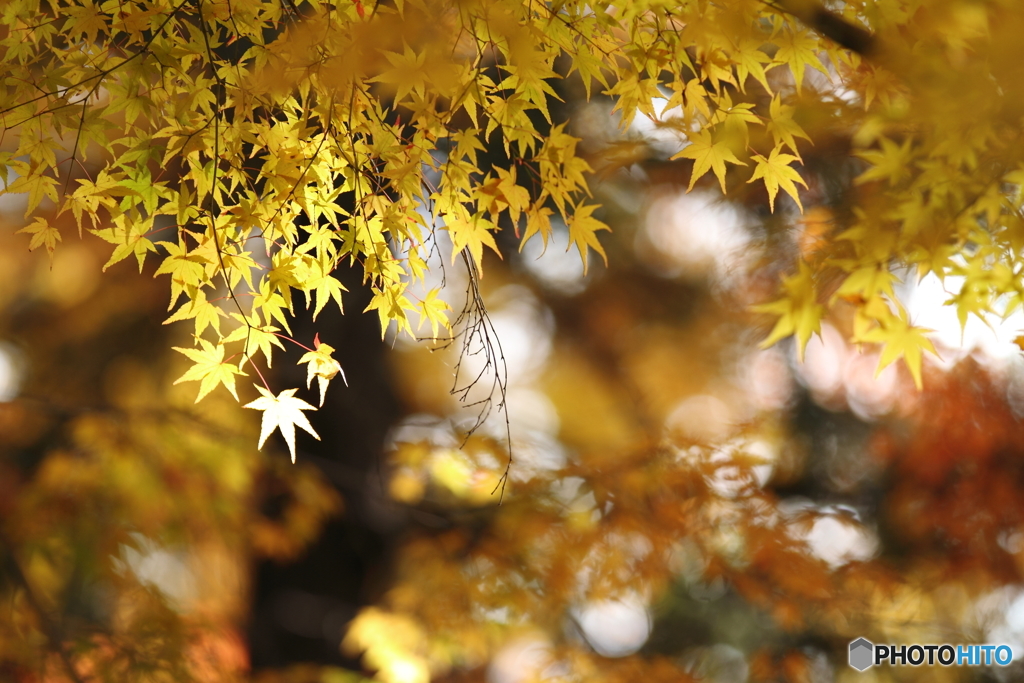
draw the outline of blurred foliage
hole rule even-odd
[[[0,333],[5,345],[3,384],[22,383],[18,399],[0,405],[0,587],[5,615],[0,621],[0,679],[21,681],[229,681],[242,679],[249,666],[243,634],[238,630],[246,615],[250,558],[292,559],[318,534],[326,518],[341,512],[341,499],[316,471],[257,453],[249,446],[251,425],[231,404],[213,400],[202,413],[193,408],[191,398],[168,381],[178,369],[178,359],[167,358],[155,306],[163,296],[128,271],[95,277],[103,257],[94,244],[70,245],[52,270],[46,259],[26,258],[4,214]],[[286,501],[278,515],[263,514],[261,504],[271,490]]]
[[[383,680],[661,680],[768,681],[895,680],[1016,680],[1020,664],[999,671],[933,667],[880,669],[864,675],[846,667],[846,644],[860,636],[879,643],[1020,642],[1015,620],[1022,588],[1021,456],[1024,452],[1020,389],[1024,368],[1018,354],[996,360],[982,352],[942,348],[953,366],[924,365],[925,390],[918,392],[908,371],[874,378],[879,352],[852,348],[836,333],[810,345],[806,364],[790,353],[757,349],[760,331],[742,305],[758,282],[754,269],[732,282],[653,276],[630,257],[642,234],[609,247],[610,267],[567,286],[552,286],[541,260],[495,264],[488,273],[486,293],[509,367],[513,460],[509,490],[499,506],[495,490],[508,451],[503,422],[493,418],[466,438],[473,421],[446,384],[459,353],[399,344],[394,360],[410,415],[392,432],[389,493],[419,529],[401,547],[397,580],[379,604],[356,617],[344,642]],[[613,224],[618,234],[650,230],[649,208]],[[764,249],[769,240],[755,235],[746,249]],[[839,377],[825,387],[819,374]]]

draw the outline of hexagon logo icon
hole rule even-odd
[[[861,637],[849,644],[849,662],[850,666],[859,671],[863,671],[873,665],[873,644],[865,638]]]

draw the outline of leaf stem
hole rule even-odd
[[[290,342],[309,352],[315,352],[315,350],[303,344],[292,338],[282,334],[275,332],[271,332],[270,334],[282,339]]]

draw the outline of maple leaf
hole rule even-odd
[[[778,341],[791,335],[796,335],[798,356],[802,362],[805,347],[813,333],[820,333],[820,324],[825,308],[817,303],[817,296],[811,267],[801,260],[798,273],[791,276],[783,276],[783,287],[787,295],[776,301],[758,305],[752,307],[752,311],[777,314],[779,318],[770,334],[761,344],[761,348],[767,348]]]
[[[56,189],[57,179],[38,172],[34,172],[30,174],[18,177],[5,188],[7,192],[15,193],[28,192],[28,201],[26,205],[25,218],[29,217],[45,197],[56,203],[58,198]]]
[[[204,272],[207,261],[189,252],[186,245],[182,240],[177,243],[163,241],[156,243],[167,249],[168,255],[154,273],[154,277],[163,274],[171,274],[171,299],[168,307],[168,311],[173,307],[183,293],[190,299],[195,297],[205,278]],[[105,239],[112,239],[100,234]]]
[[[238,400],[235,384],[235,375],[246,375],[235,364],[223,362],[225,350],[223,345],[215,345],[202,338],[197,338],[203,349],[172,347],[177,351],[183,354],[195,363],[188,371],[174,382],[175,385],[182,382],[201,381],[199,392],[195,402],[199,402],[219,384],[223,384],[236,400]]]
[[[381,51],[393,68],[369,80],[393,84],[396,90],[395,101],[399,102],[406,98],[409,93],[413,92],[422,96],[428,80],[424,64],[426,54],[423,52],[417,53],[406,43],[402,54],[390,51]]]
[[[654,78],[642,78],[640,73],[632,73],[616,82],[614,86],[603,93],[615,97],[615,104],[612,112],[621,111],[620,125],[625,129],[632,121],[638,111],[652,117],[656,114],[651,103],[653,98],[659,97],[658,80]]]
[[[797,92],[801,91],[805,68],[809,66],[819,71],[827,77],[829,73],[815,52],[818,43],[807,30],[795,30],[778,37],[777,42],[779,48],[775,55],[775,59],[780,62],[787,63],[792,71]]]
[[[772,59],[760,49],[760,44],[758,40],[745,40],[737,48],[735,56],[738,81],[741,91],[745,91],[745,83],[748,76],[753,76],[770,95],[772,91],[767,81],[764,65],[772,63]]]
[[[284,390],[276,396],[260,385],[254,385],[260,393],[261,397],[245,405],[244,407],[263,411],[260,437],[257,448],[261,449],[269,436],[275,429],[279,429],[289,448],[292,464],[296,461],[295,444],[295,426],[299,427],[318,440],[320,439],[301,410],[315,410],[315,407],[300,399],[294,397],[295,389]]]
[[[521,212],[529,206],[529,191],[516,183],[515,167],[509,171],[500,168],[496,168],[497,178],[486,178],[478,190],[481,195],[481,207],[492,213],[492,221],[499,212],[507,209],[510,217],[514,225],[518,224]]]
[[[896,298],[893,286],[897,279],[895,274],[881,264],[859,267],[850,273],[833,295],[832,300],[854,297],[867,300],[880,294],[886,295],[891,298]]]
[[[265,321],[268,325],[276,319],[290,334],[291,331],[287,316],[285,314],[288,310],[287,302],[281,294],[272,290],[267,279],[261,279],[259,285],[259,293],[253,297],[252,310],[261,312]]]
[[[450,324],[446,311],[452,310],[449,304],[443,299],[439,297],[440,291],[439,287],[430,290],[426,296],[420,303],[418,307],[422,315],[421,324],[423,319],[429,321],[431,328],[431,337],[436,340],[439,328],[450,329]]]
[[[220,318],[227,316],[217,305],[207,300],[205,291],[200,289],[196,293],[195,298],[189,300],[163,322],[165,324],[190,319],[195,319],[195,336],[201,335],[207,327],[211,327],[220,335]]]
[[[453,263],[463,248],[468,250],[478,270],[482,273],[483,259],[483,248],[485,245],[501,257],[500,252],[492,234],[491,229],[495,228],[494,224],[478,215],[472,217],[457,215],[448,215],[445,220],[453,243],[452,256]]]
[[[414,310],[412,303],[404,294],[404,286],[399,283],[385,288],[381,290],[373,289],[373,296],[370,302],[363,312],[367,312],[371,310],[378,310],[382,331],[382,340],[386,332],[390,322],[394,321],[399,332],[410,329],[407,312],[409,310]]]
[[[322,262],[316,261],[311,269],[311,273],[304,290],[307,296],[307,310],[315,295],[315,305],[312,317],[314,321],[324,308],[329,300],[333,299],[338,306],[339,310],[343,310],[341,294],[347,290],[329,271]]]
[[[771,102],[769,110],[771,121],[767,124],[767,129],[773,137],[776,147],[780,147],[784,144],[799,158],[799,152],[796,145],[796,137],[811,141],[810,137],[792,118],[795,107],[782,104],[780,96],[776,95]]]
[[[327,344],[321,343],[317,340],[314,351],[309,351],[300,358],[297,364],[307,363],[307,390],[310,386],[314,377],[318,380],[320,395],[320,406],[323,406],[326,391],[329,381],[341,373],[343,380],[347,383],[343,370],[337,360],[331,357],[334,348]]]
[[[579,205],[575,210],[568,222],[569,236],[569,243],[567,250],[575,243],[583,261],[585,275],[588,267],[588,247],[599,253],[607,266],[607,256],[597,237],[596,233],[601,230],[611,230],[608,226],[591,215],[601,205]]]
[[[57,242],[63,241],[62,240],[59,230],[42,217],[36,217],[32,223],[16,232],[21,233],[28,233],[32,235],[29,246],[29,251],[33,251],[40,246],[45,246],[47,250],[52,266],[53,255]]]
[[[136,256],[141,274],[147,253],[157,251],[156,245],[143,235],[146,230],[145,225],[136,224],[132,229],[124,225],[124,217],[120,216],[114,220],[115,227],[89,231],[107,242],[117,245],[110,257],[103,267],[104,271],[132,254]],[[142,233],[133,231],[141,229]]]
[[[760,117],[752,111],[753,105],[749,103],[740,103],[734,104],[729,94],[725,92],[718,103],[718,109],[710,121],[714,125],[721,123],[721,136],[724,141],[742,141],[744,147],[749,143],[749,124],[762,125]]]
[[[254,316],[247,319],[236,312],[229,315],[242,324],[222,339],[222,343],[240,341],[247,342],[243,352],[243,357],[239,365],[243,367],[251,358],[257,350],[262,352],[268,367],[272,367],[272,347],[275,346],[283,350],[285,348],[276,334],[280,329],[271,325],[261,326],[258,316]]]
[[[762,178],[769,196],[770,208],[774,214],[774,201],[780,187],[795,200],[802,214],[803,210],[795,183],[799,183],[806,188],[806,183],[789,163],[799,160],[796,156],[780,152],[778,147],[773,150],[768,158],[758,154],[751,157],[755,160],[756,165],[753,175],[747,182],[752,182]]]
[[[607,68],[603,62],[590,51],[581,40],[575,60],[573,60],[571,70],[578,71],[586,90],[586,97],[589,102],[591,95],[591,87],[594,80],[598,81],[607,88],[608,84],[602,69]]]
[[[889,365],[902,356],[913,378],[918,391],[923,387],[921,374],[922,350],[938,355],[932,343],[925,335],[933,330],[912,326],[901,308],[899,316],[893,315],[878,326],[860,335],[859,341],[880,343],[884,345],[876,372],[876,376]]]
[[[690,145],[674,155],[671,159],[684,158],[694,159],[694,164],[688,189],[688,191],[692,190],[695,182],[709,170],[713,170],[720,183],[723,194],[726,193],[725,179],[726,171],[725,162],[746,166],[746,163],[738,160],[725,141],[713,142],[711,134],[708,130],[701,130],[691,141]]]
[[[531,237],[536,234],[540,234],[543,241],[544,247],[546,249],[548,240],[553,231],[550,218],[553,213],[552,210],[544,206],[534,206],[527,213],[527,222],[520,246],[520,252]]]
[[[871,167],[855,179],[855,183],[861,184],[874,180],[887,180],[891,186],[896,186],[905,178],[910,175],[914,153],[911,147],[912,139],[908,136],[901,145],[883,136],[880,141],[881,149],[863,150],[856,154],[869,162]]]
[[[90,44],[95,42],[98,33],[109,30],[105,17],[93,3],[88,3],[80,7],[71,7],[66,10],[68,16],[75,21],[69,22],[68,36],[73,40],[80,40],[84,36],[85,43]]]

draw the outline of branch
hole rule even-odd
[[[845,48],[864,56],[870,56],[877,48],[875,37],[871,32],[859,26],[850,23],[827,9],[816,0],[777,0],[769,4],[795,17],[807,26]]]

